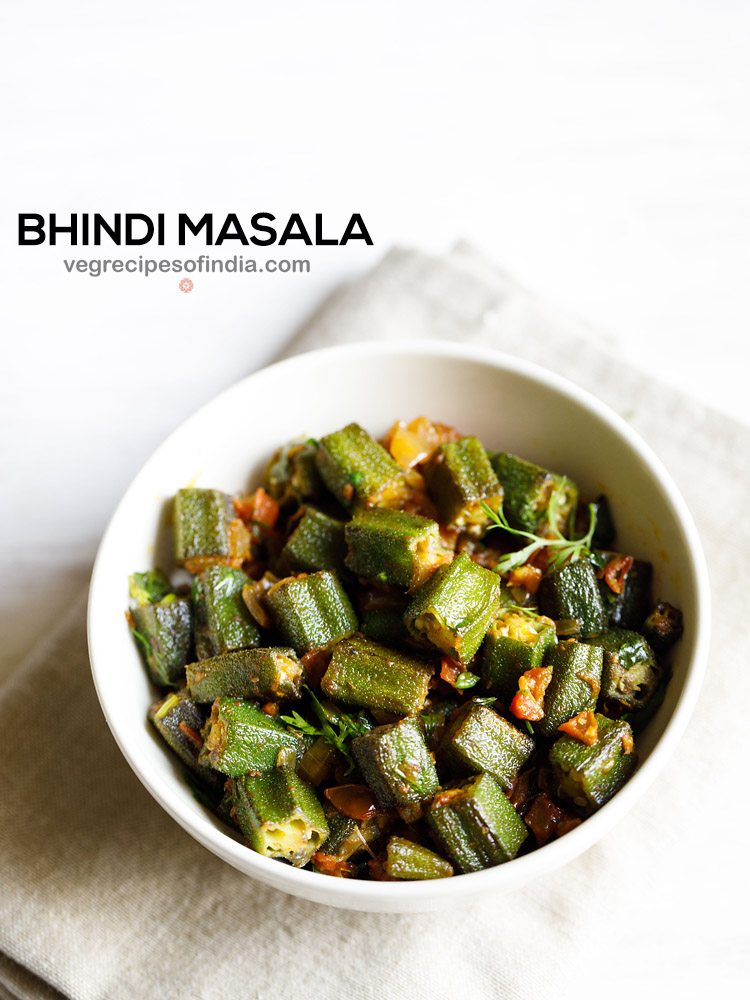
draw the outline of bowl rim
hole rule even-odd
[[[533,362],[491,348],[448,341],[402,339],[398,341],[366,341],[326,347],[292,356],[259,369],[218,393],[178,425],[153,452],[133,478],[111,515],[98,548],[89,588],[87,618],[88,647],[94,684],[105,719],[125,759],[149,793],[186,832],[239,871],[297,896],[327,897],[334,905],[345,907],[364,903],[396,909],[487,893],[505,891],[556,869],[589,849],[631,809],[664,767],[683,734],[695,706],[706,669],[711,617],[707,564],[693,517],[666,467],[649,446],[627,422],[592,393],[564,377]],[[135,484],[150,471],[177,436],[202,419],[205,412],[261,375],[303,367],[313,358],[334,356],[349,359],[389,356],[467,360],[532,379],[577,403],[626,441],[653,476],[673,512],[688,556],[689,582],[696,596],[695,640],[687,666],[684,687],[662,733],[647,758],[620,791],[609,802],[567,835],[506,864],[448,879],[407,882],[385,882],[338,879],[278,863],[255,852],[219,829],[208,815],[189,813],[173,789],[171,780],[149,772],[148,764],[131,744],[129,732],[108,700],[103,678],[105,621],[98,608],[98,582],[103,573],[111,536],[115,534],[120,511]]]

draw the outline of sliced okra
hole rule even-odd
[[[276,647],[237,650],[189,664],[186,669],[187,682],[194,700],[211,703],[217,698],[277,700],[299,698],[303,671],[302,665],[292,648]]]
[[[347,566],[357,577],[383,584],[395,585],[410,589],[420,585],[437,567],[450,559],[451,554],[442,541],[438,524],[430,519],[398,510],[376,508],[356,511],[352,519],[346,526]]]
[[[653,565],[649,562],[614,552],[597,550],[592,555],[592,562],[595,569],[606,615],[611,626],[626,629],[640,630],[652,604],[651,589],[653,574]]]
[[[328,647],[357,630],[357,617],[345,592],[335,573],[330,571],[321,571],[316,573],[284,578],[272,586],[266,595],[266,601],[276,625],[285,641],[294,648],[300,656],[314,649]]]
[[[222,787],[224,779],[218,772],[197,762],[203,743],[201,732],[204,722],[199,706],[184,689],[178,692],[172,692],[163,699],[151,706],[148,716],[163,740],[180,759],[203,783],[213,790],[217,790]]]
[[[664,657],[681,636],[684,630],[682,612],[667,602],[659,602],[648,615],[643,624],[642,631],[657,656]]]
[[[281,858],[298,867],[305,865],[322,846],[329,832],[322,806],[315,793],[291,767],[277,767],[266,773],[258,775],[246,774],[235,778],[232,783],[234,811],[240,829],[250,847],[266,857]]]
[[[498,610],[501,586],[499,578],[495,573],[476,564],[464,552],[450,563],[439,567],[432,575],[414,594],[404,616],[406,626],[414,638],[430,643],[447,655],[465,664],[472,658],[479,648],[490,624]]]
[[[510,789],[517,774],[535,751],[535,742],[528,734],[521,731],[488,706],[471,701],[464,706],[450,723],[443,736],[438,753],[439,758],[459,774],[486,772],[491,773],[506,790]]]
[[[433,669],[421,660],[393,650],[360,636],[342,639],[335,647],[329,666],[321,681],[321,688],[329,697],[345,705],[384,710],[401,715],[414,715],[422,709],[426,698]]]
[[[282,563],[295,572],[312,572],[329,569],[341,572],[344,568],[346,545],[344,533],[344,523],[313,507],[307,507],[288,539],[281,553]]]
[[[653,651],[644,637],[637,632],[620,629],[613,629],[587,641],[593,645],[600,646],[604,653],[600,700],[608,713],[618,714],[641,709],[648,703],[658,686],[662,675],[662,670],[657,662]]]
[[[633,749],[633,737],[630,725],[622,720],[613,720],[597,713],[598,738],[591,746],[569,735],[562,735],[553,745],[549,754],[549,762],[558,785],[559,794],[583,811],[589,813],[601,807],[626,781],[635,767],[636,759]]]
[[[210,565],[225,564],[238,568],[249,555],[250,535],[243,522],[235,516],[231,497],[216,489],[185,488],[178,491],[174,498],[173,511],[173,534],[175,559],[191,573],[200,573]]]
[[[599,647],[569,639],[561,642],[551,650],[547,662],[552,669],[552,676],[544,696],[543,718],[535,724],[535,730],[547,738],[556,735],[559,726],[581,712],[593,710],[599,695],[603,662],[603,650]]]
[[[508,704],[516,692],[520,675],[530,669],[541,666],[546,653],[556,642],[555,623],[550,619],[532,612],[507,611],[494,621],[485,638],[482,650],[482,675],[486,688]]]
[[[457,869],[464,873],[482,870],[511,860],[515,857],[528,834],[525,824],[505,794],[499,782],[490,773],[482,773],[436,794],[426,813],[427,822],[444,852]]]
[[[585,638],[601,633],[607,628],[607,615],[595,572],[590,562],[586,559],[573,559],[560,568],[554,570],[543,579],[539,592],[539,608],[545,615],[559,623],[570,624],[575,630],[575,635]]]
[[[568,537],[578,502],[578,490],[574,482],[564,476],[559,475],[509,453],[499,452],[492,457],[492,466],[503,488],[503,510],[512,528],[545,534],[544,529],[551,528]],[[550,503],[553,499],[554,524],[550,524]]]
[[[322,848],[325,855],[338,861],[345,861],[367,850],[382,837],[381,821],[379,817],[370,817],[363,820],[356,820],[346,816],[329,804],[324,809],[329,831],[329,835]]]
[[[261,634],[243,599],[243,588],[250,582],[244,572],[226,565],[209,566],[193,582],[193,603],[195,615],[195,638],[196,652],[199,658],[213,657],[225,652],[258,646],[261,640]]]
[[[337,762],[341,760],[341,756],[328,740],[322,737],[317,737],[305,751],[298,766],[298,772],[308,783],[317,788],[332,778]]]
[[[193,642],[193,615],[189,600],[174,594],[168,594],[156,603],[140,605],[131,609],[126,616],[132,632],[137,641],[152,680],[160,686],[177,687],[183,682],[185,665],[191,658]]]
[[[438,778],[433,758],[426,745],[421,725],[415,718],[407,718],[395,724],[380,726],[363,735],[354,738],[351,745],[354,757],[367,783],[380,806],[385,809],[396,807],[412,815],[416,815],[421,804],[436,792],[438,785]]]
[[[352,423],[341,429],[320,439],[317,455],[318,469],[324,482],[333,495],[346,507],[358,506],[399,507],[409,498],[411,492],[403,471],[383,446],[376,441],[358,423]]]
[[[448,877],[453,876],[453,868],[451,864],[433,851],[419,844],[401,837],[394,836],[388,841],[385,869],[388,876],[393,879],[414,880],[423,880]]]
[[[306,747],[305,741],[299,736],[292,733],[274,718],[266,714],[253,702],[228,698],[217,698],[213,704],[210,717],[203,730],[204,743],[200,756],[200,762],[234,778],[248,772],[263,773],[276,766],[280,752],[291,751],[300,758]]]
[[[268,493],[281,504],[302,503],[320,496],[326,491],[316,466],[317,443],[310,441],[293,441],[277,450],[267,466],[264,477],[264,486]]]
[[[487,505],[497,512],[503,504],[503,490],[493,469],[484,447],[476,437],[466,437],[457,441],[444,443],[439,446],[425,467],[424,474],[430,495],[436,506],[442,523],[471,534],[481,534],[491,521],[483,505]]]
[[[133,573],[129,578],[129,595],[138,607],[158,603],[173,592],[170,581],[162,571],[156,569],[146,571],[142,573]]]

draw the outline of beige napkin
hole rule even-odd
[[[674,475],[697,519],[711,568],[716,619],[710,669],[698,709],[673,761],[628,817],[595,848],[545,880],[464,911],[404,916],[358,914],[318,907],[271,891],[238,874],[191,840],[152,800],[124,763],[102,719],[89,676],[81,601],[0,692],[0,722],[4,739],[0,825],[0,981],[8,996],[98,998],[387,998],[482,997],[655,996],[661,989],[687,996],[740,993],[748,973],[746,761],[750,671],[747,662],[750,530],[745,504],[750,487],[750,431],[618,360],[599,337],[563,320],[465,246],[441,258],[397,248],[373,272],[338,292],[322,308],[290,348],[291,352],[346,340],[429,336],[493,345],[543,363],[587,387],[618,410],[650,441]]]

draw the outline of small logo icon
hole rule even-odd
[[[179,288],[181,292],[187,293],[192,291],[194,286],[193,281],[189,278],[184,278],[179,281]]]

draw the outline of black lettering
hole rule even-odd
[[[306,245],[311,246],[312,242],[299,214],[294,212],[290,217],[285,227],[279,240],[279,246],[285,245],[288,241],[293,239],[297,240],[301,239]],[[295,232],[295,227],[299,230]]]
[[[57,225],[56,219],[57,219],[56,213],[50,213],[49,238],[50,245],[56,245],[56,239],[58,234],[69,233],[71,237],[70,242],[71,245],[77,245],[77,215],[74,213],[70,215],[71,222],[70,226]]]
[[[206,228],[205,245],[213,245],[213,219],[211,213],[206,213],[199,219],[197,223],[193,223],[189,216],[185,213],[180,213],[178,219],[178,225],[179,245],[184,247],[186,240],[186,229],[194,236],[198,236],[202,229]]]
[[[315,219],[315,230],[316,234],[315,239],[315,246],[338,245],[338,240],[334,239],[325,239],[323,236],[323,218],[322,214],[316,214]]]
[[[240,241],[244,245],[248,245],[248,241],[246,237],[236,214],[228,214],[217,238],[216,245],[221,246],[225,240],[235,239]]]
[[[372,246],[373,242],[366,227],[361,215],[356,213],[351,216],[340,242],[342,246],[346,245],[349,241],[357,239],[365,241],[367,245]],[[357,226],[359,231],[355,231],[355,226]]]
[[[261,246],[266,246],[274,244],[276,240],[276,231],[273,227],[260,224],[260,220],[267,220],[271,222],[275,222],[275,216],[269,213],[259,213],[252,216],[251,223],[254,230],[267,233],[269,238],[263,239],[253,236],[251,238],[251,242],[256,245]]]
[[[37,245],[45,243],[44,218],[41,214],[18,214],[18,241],[19,245]],[[29,233],[33,234],[34,238],[28,236]]]
[[[94,245],[97,246],[101,245],[101,239],[102,231],[107,234],[111,241],[117,245],[121,245],[121,217],[118,213],[115,217],[112,227],[99,213],[95,213],[93,221],[94,225]]]
[[[154,234],[154,226],[152,221],[148,216],[138,213],[129,213],[125,215],[125,244],[129,246],[132,245],[143,245],[151,241]],[[140,221],[144,223],[146,227],[146,232],[144,236],[140,237],[133,236],[133,224]]]

